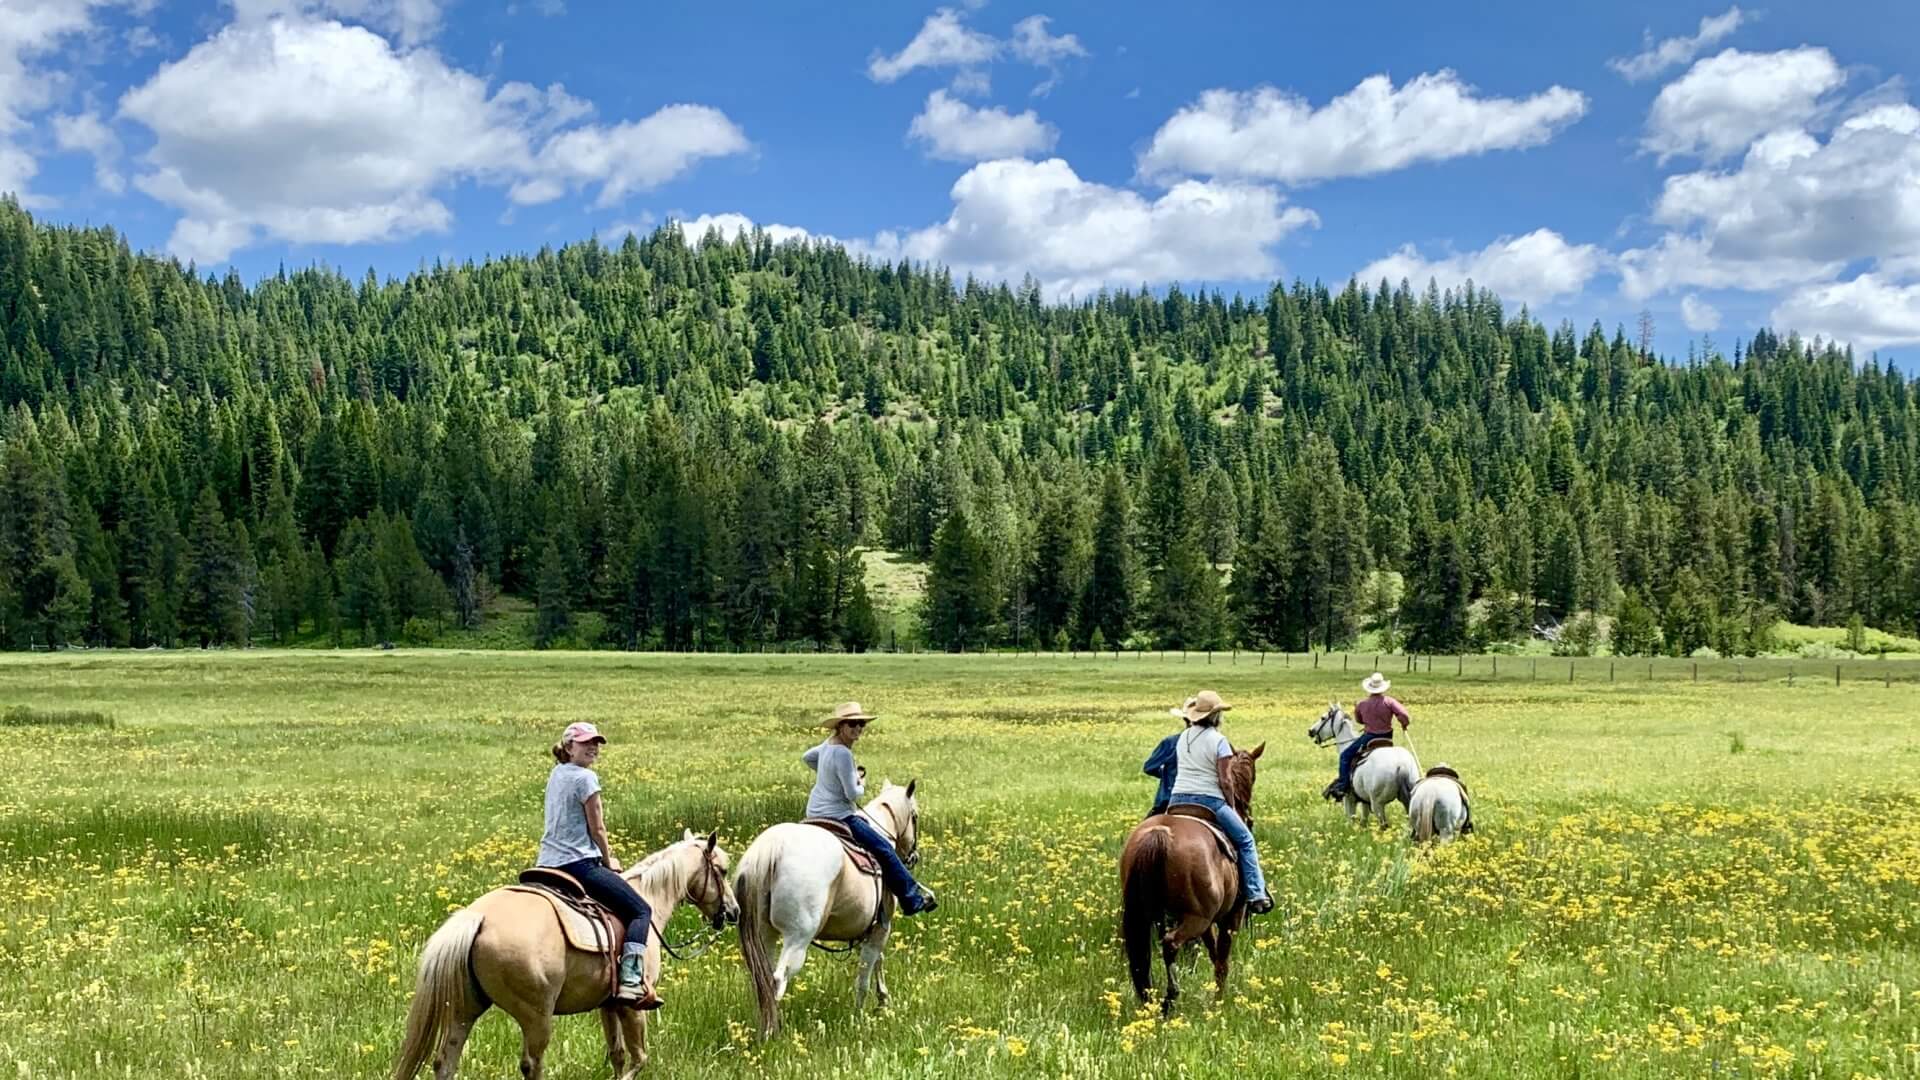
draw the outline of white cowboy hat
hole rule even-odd
[[[1376,671],[1363,681],[1361,685],[1363,690],[1369,695],[1385,693],[1392,684],[1381,673]]]
[[[831,729],[837,729],[841,724],[853,722],[865,723],[877,719],[874,715],[865,711],[857,701],[850,701],[837,706],[833,713],[820,726]]]

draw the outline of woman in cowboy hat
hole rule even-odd
[[[917,883],[889,839],[882,834],[860,812],[859,801],[864,795],[865,769],[857,766],[851,750],[873,718],[856,701],[840,704],[822,726],[832,729],[832,737],[804,753],[802,761],[817,773],[806,809],[806,817],[836,819],[848,827],[856,841],[878,859],[887,888],[899,899],[901,914],[909,916],[933,910],[938,905],[933,893]]]
[[[1248,898],[1248,912],[1263,915],[1274,907],[1265,882],[1253,834],[1225,796],[1226,765],[1235,752],[1219,729],[1223,713],[1231,708],[1215,691],[1205,690],[1188,699],[1180,711],[1189,726],[1176,737],[1177,772],[1169,803],[1202,805],[1212,812],[1215,822],[1237,849],[1244,893]]]
[[[1355,705],[1355,716],[1362,724],[1361,734],[1340,753],[1338,778],[1324,794],[1329,798],[1343,798],[1349,789],[1354,764],[1363,748],[1372,742],[1391,738],[1393,721],[1397,718],[1404,732],[1409,722],[1409,715],[1402,703],[1386,694],[1391,683],[1377,670],[1364,680],[1361,687],[1367,696]]]
[[[626,937],[618,968],[618,997],[631,1006],[643,1010],[659,1008],[663,1003],[645,980],[643,962],[652,917],[649,905],[620,873],[621,865],[612,853],[605,829],[599,779],[592,769],[606,740],[591,722],[571,723],[550,751],[556,762],[549,775],[545,796],[545,825],[536,865],[559,869],[577,878],[587,893],[626,922]]]

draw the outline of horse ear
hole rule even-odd
[[[1264,740],[1252,750],[1249,755],[1251,760],[1257,760],[1262,756],[1265,746]]]
[[[906,789],[906,795],[910,800],[913,796],[917,785],[917,778],[911,779]]]
[[[690,828],[683,828],[683,841],[695,839],[695,835]]]
[[[706,838],[706,850],[709,854],[713,851],[717,843],[717,829],[710,832]]]

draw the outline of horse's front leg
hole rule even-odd
[[[622,1022],[618,1010],[610,1005],[599,1009],[607,1045],[608,1058],[615,1077],[619,1080],[624,1080],[631,1075],[627,1070],[625,1044],[622,1033]]]
[[[1359,802],[1355,796],[1349,794],[1344,797],[1344,807],[1346,815],[1350,823],[1356,822],[1356,812]]]
[[[876,949],[872,967],[872,981],[878,1007],[884,1008],[890,1003],[890,992],[886,984],[884,973],[885,948],[890,936],[893,919],[893,912],[891,908],[884,914],[880,925],[876,929]]]
[[[619,1080],[630,1080],[648,1063],[647,1041],[649,1013],[633,1009],[618,1010],[625,1043],[630,1053],[631,1061],[628,1072],[616,1074]]]

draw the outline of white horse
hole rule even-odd
[[[1472,832],[1470,810],[1465,789],[1456,772],[1444,764],[1438,764],[1415,785],[1407,806],[1409,819],[1410,839],[1416,842],[1441,841],[1448,842],[1460,835]]]
[[[1390,746],[1371,751],[1354,769],[1344,803],[1346,813],[1350,821],[1355,820],[1355,809],[1364,803],[1370,813],[1377,815],[1380,828],[1387,828],[1386,804],[1397,801],[1406,807],[1414,787],[1422,778],[1416,758],[1410,750],[1399,746]],[[1359,732],[1338,702],[1330,702],[1327,712],[1306,732],[1318,747],[1330,744],[1342,751],[1359,737]]]
[[[855,986],[855,1010],[863,1008],[870,981],[882,1007],[890,996],[880,969],[896,906],[895,898],[851,861],[837,837],[823,829],[800,823],[779,823],[762,832],[741,857],[734,884],[741,911],[739,927],[743,955],[758,1004],[763,1036],[772,1036],[779,1028],[779,1002],[805,961],[809,946],[816,941],[857,943],[861,950]],[[903,788],[887,781],[861,812],[889,840],[910,867],[917,861],[918,835],[914,780]],[[770,959],[771,935],[777,929],[782,940],[777,966]]]

